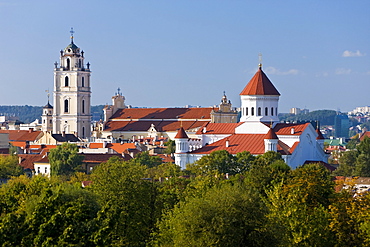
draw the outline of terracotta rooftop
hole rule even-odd
[[[274,130],[270,128],[270,129],[267,134],[266,133],[265,139],[278,139],[278,138]]]
[[[197,134],[234,134],[235,132],[235,128],[242,123],[210,123],[208,122],[200,128],[196,133]]]
[[[36,162],[42,159],[43,155],[35,154],[19,154],[18,156],[20,161],[20,165],[24,168],[22,169],[29,169],[34,170],[34,162]]]
[[[200,127],[204,124],[208,122],[208,120],[202,121],[153,121],[147,120],[149,121],[108,121],[105,126],[105,131],[147,131],[153,124],[155,129],[160,132],[171,131],[177,131],[181,126],[186,130]]]
[[[259,69],[240,94],[241,95],[273,95],[280,96],[280,94],[278,91],[266,75],[262,70],[261,66]]]
[[[118,153],[121,154],[127,150],[130,149],[136,149],[136,147],[134,143],[122,143],[124,144],[118,143],[107,143],[106,147],[112,149]]]
[[[8,133],[9,135],[9,141],[33,141],[37,140],[38,136],[43,134],[42,131],[24,130],[0,130],[0,133]]]
[[[275,131],[276,135],[301,135],[306,128],[311,124],[309,123],[300,124],[298,123],[277,123],[273,129]]]
[[[368,131],[364,132],[362,135],[361,133],[360,140],[360,141],[364,141],[362,140],[366,137],[369,137],[370,139],[370,131]]]
[[[175,137],[177,139],[184,138],[188,138],[188,136],[182,126],[178,131]]]
[[[233,134],[233,135],[213,143],[191,152],[189,153],[196,154],[209,154],[214,151],[221,150],[225,150],[232,154],[236,154],[244,151],[248,151],[252,154],[256,155],[265,153],[264,141],[266,134]],[[287,145],[280,141],[278,143],[278,152],[285,154],[289,154],[288,150],[289,148]],[[228,142],[228,147],[226,147],[226,139]]]
[[[123,120],[123,119],[127,120],[134,119],[149,119],[147,120],[154,119],[166,120],[173,119],[171,120],[182,119],[198,119],[211,120],[210,112],[215,108],[124,108],[126,109],[121,109],[116,112],[110,119],[119,119]]]

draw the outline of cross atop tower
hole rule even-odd
[[[258,54],[259,58],[259,68],[263,67],[262,66],[262,54],[260,53]]]
[[[72,26],[70,31],[71,37],[71,41],[72,45],[73,43],[74,36],[73,36],[75,32],[74,31]]]

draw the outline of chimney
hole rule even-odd
[[[229,140],[226,140],[225,146],[228,147],[229,147]]]
[[[33,128],[29,128],[29,133],[32,133],[33,132]]]
[[[207,131],[205,126],[203,129],[203,133],[206,133]]]
[[[295,129],[293,128],[291,128],[291,134],[294,134],[295,133]]]
[[[65,137],[65,131],[62,132],[62,137]]]

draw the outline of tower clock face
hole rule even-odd
[[[68,52],[71,52],[71,49],[68,49]]]

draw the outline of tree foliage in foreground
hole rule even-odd
[[[365,194],[354,197],[351,190],[335,193],[331,174],[323,167],[318,164],[307,165],[291,170],[284,162],[278,153],[268,152],[262,155],[252,156],[246,152],[231,157],[227,152],[219,152],[206,159],[206,163],[194,164],[189,170],[181,171],[175,164],[163,164],[156,166],[142,164],[148,158],[128,162],[115,158],[96,167],[89,178],[80,173],[74,173],[67,182],[55,175],[50,178],[39,175],[32,178],[22,176],[10,179],[8,183],[0,187],[0,245],[5,246],[280,246],[370,246],[370,196]],[[90,187],[82,188],[79,183],[85,179],[91,179],[93,183]],[[223,172],[232,170],[235,173],[227,178]],[[230,170],[223,163],[234,162]],[[365,147],[358,150],[364,153]]]

